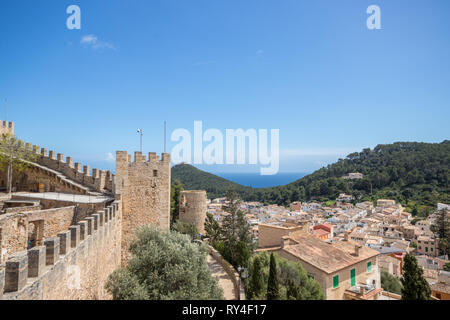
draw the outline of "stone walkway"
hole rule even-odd
[[[100,203],[106,202],[114,200],[114,198],[109,196],[93,195],[82,195],[74,194],[58,193],[50,192],[38,193],[20,192],[16,192],[12,195],[28,198],[50,200],[54,200],[71,202],[78,203],[85,203],[89,204]]]
[[[211,273],[214,278],[218,279],[219,285],[224,291],[224,296],[226,300],[235,300],[235,291],[233,283],[227,272],[224,269],[221,264],[219,264],[211,255],[207,255],[207,263],[211,272]]]

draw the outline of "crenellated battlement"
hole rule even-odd
[[[0,120],[0,134],[7,134],[14,135],[14,122],[12,122],[4,121]]]
[[[129,155],[127,151],[117,151],[116,154],[116,161],[120,161],[122,163],[126,163],[130,164],[137,163],[148,163],[155,164],[159,162],[164,163],[170,162],[170,154],[166,153],[162,153],[160,157],[154,152],[149,152],[147,157],[140,152],[134,152],[134,160],[132,160],[132,155]]]
[[[19,140],[18,142],[20,146],[33,153],[37,156],[36,160],[38,164],[59,172],[60,172],[68,178],[82,185],[90,188],[98,192],[113,192],[113,186],[114,176],[110,170],[101,170],[94,167],[91,172],[90,166],[86,165],[82,166],[82,164],[78,162],[74,162],[74,160],[71,156],[64,157],[64,154],[42,148],[36,145]]]
[[[87,217],[76,224],[69,227],[67,231],[61,232],[55,237],[44,239],[43,245],[39,245],[25,251],[18,252],[8,258],[3,268],[0,264],[0,299],[90,299],[94,298],[103,299],[108,297],[104,290],[104,284],[108,275],[120,265],[121,227],[121,210],[120,201],[115,201],[109,206]],[[93,287],[92,280],[96,281]]]

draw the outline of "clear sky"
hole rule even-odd
[[[361,148],[399,141],[440,142],[450,137],[450,0],[424,0],[370,0],[310,1],[290,0],[96,0],[70,1],[0,0],[0,101],[8,100],[7,120],[16,121],[16,134],[22,139],[74,157],[76,161],[112,169],[115,150],[139,150],[138,126],[144,130],[144,151],[161,152],[163,147],[163,121],[168,120],[168,134],[179,127],[193,131],[193,120],[202,120],[204,128],[280,129],[281,172],[309,172]],[[366,27],[367,7],[373,3],[381,8],[381,30],[370,30]],[[68,30],[66,8],[73,3],[81,7],[81,30]],[[237,171],[243,168],[229,166],[225,168],[211,167],[210,171]]]

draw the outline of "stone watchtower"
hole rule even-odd
[[[154,225],[167,232],[170,227],[170,192],[171,180],[170,155],[166,153],[162,154],[161,159],[154,153],[149,153],[148,162],[141,152],[135,152],[133,163],[131,157],[126,151],[116,151],[116,174],[114,180],[114,192],[117,198],[121,198],[122,210],[122,263],[125,264],[129,257],[128,248],[135,235],[136,228],[147,224]]]
[[[199,233],[205,234],[205,230],[204,226],[206,217],[207,205],[207,198],[206,191],[203,190],[199,191],[188,190],[180,192],[180,201],[179,220],[182,222],[194,224]]]

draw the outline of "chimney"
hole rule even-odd
[[[360,286],[360,295],[364,295],[365,294],[365,290],[366,291],[364,286]]]
[[[359,252],[362,247],[361,245],[355,245],[355,256],[358,257],[359,256]]]
[[[344,239],[345,241],[349,241],[349,234],[350,232],[349,231],[345,231],[344,235]]]

